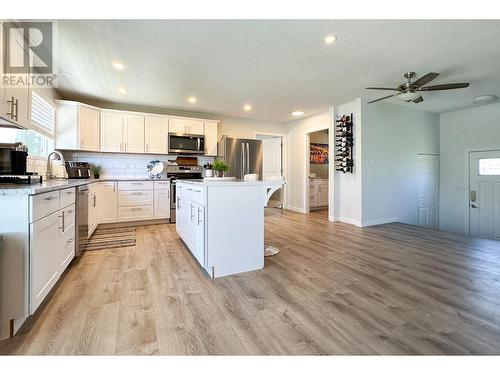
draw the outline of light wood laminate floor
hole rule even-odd
[[[74,263],[35,319],[13,338],[0,343],[0,354],[27,354],[324,354],[500,354],[500,243],[492,241],[472,239],[400,224],[391,224],[362,229],[341,223],[329,223],[323,211],[307,215],[271,209],[266,215],[266,243],[278,246],[282,253],[267,259],[263,270],[212,280],[204,275],[177,236],[174,224],[139,227],[136,247],[86,252],[79,261]]]

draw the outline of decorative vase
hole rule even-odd
[[[100,174],[94,174],[94,179],[99,179],[100,178]]]
[[[213,170],[210,169],[206,169],[206,173],[205,176],[208,177],[213,177]]]
[[[217,172],[216,170],[216,176],[222,178],[224,175],[224,171],[222,171],[218,170]]]

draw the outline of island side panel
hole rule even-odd
[[[208,266],[213,268],[213,277],[220,277],[264,268],[264,225],[263,186],[253,186],[243,185],[217,186],[208,186],[207,191],[207,207],[206,211],[207,223]]]

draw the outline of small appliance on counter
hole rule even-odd
[[[68,179],[89,179],[90,177],[90,166],[88,162],[72,161],[66,161],[65,164],[66,171],[67,173]]]
[[[28,150],[27,146],[19,142],[15,143],[0,143],[0,183],[30,184],[42,182],[42,176],[40,176],[35,173],[27,172],[27,162]]]

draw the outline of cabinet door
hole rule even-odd
[[[149,116],[145,116],[145,153],[168,154],[168,118],[163,116],[151,116],[147,115]]]
[[[11,115],[7,115],[7,112],[13,111],[16,116],[17,116],[17,120],[14,119],[13,121],[25,127],[31,123],[30,106],[31,108],[31,92],[30,88],[26,87],[19,87],[15,88],[11,87],[6,87],[4,93],[4,114],[7,118],[11,118]],[[14,105],[6,102],[10,100],[14,100]]]
[[[58,247],[59,229],[62,225],[62,220],[58,211],[54,213],[29,225],[30,227],[30,290],[31,294],[30,305],[30,314],[34,313],[35,311],[50,291],[57,281],[59,276],[59,260]]]
[[[204,133],[204,121],[202,120],[188,119],[187,122],[187,132],[188,134],[199,135],[203,135]]]
[[[196,230],[197,232],[196,216],[197,204],[189,200],[189,205],[187,221],[187,244],[192,253],[196,256],[195,253],[197,246],[197,235]]]
[[[116,181],[108,181],[99,183],[98,200],[99,223],[112,223],[117,222],[117,198]]]
[[[60,209],[60,214],[64,215],[63,219],[63,223],[62,227],[60,227],[57,251],[58,251],[59,255],[58,268],[59,266],[59,276],[63,273],[75,255],[75,211],[76,209],[75,204],[73,204],[61,210]]]
[[[317,207],[318,205],[318,188],[317,181],[315,180],[310,180],[309,182],[310,190],[309,188],[310,200],[310,207]]]
[[[107,152],[118,152],[123,151],[123,117],[122,113],[118,112],[106,111],[102,111],[101,114],[100,139],[100,150]]]
[[[204,127],[205,139],[205,155],[210,156],[217,156],[217,143],[218,139],[217,122],[213,121],[205,121]]]
[[[178,133],[182,134],[187,133],[187,121],[188,120],[184,119],[173,118],[169,120],[169,132],[172,133]]]
[[[194,255],[200,264],[200,265],[204,267],[206,262],[205,261],[205,233],[204,210],[204,206],[200,205],[201,204],[196,204],[195,220],[196,222],[196,240],[195,244]]]
[[[88,107],[81,106],[79,109],[79,144],[81,150],[94,151],[99,151],[99,119],[100,115],[99,111]]]
[[[123,134],[124,150],[122,151],[133,153],[144,153],[145,149],[145,133],[144,122],[145,120],[144,115],[124,114],[123,119]]]
[[[164,190],[154,190],[154,218],[156,219],[169,218],[170,216],[170,189]]]
[[[186,228],[187,222],[186,224],[185,215],[187,218],[186,212],[185,205],[187,208],[188,202],[185,198],[185,194],[183,186],[177,186],[176,189],[176,229],[181,238],[184,240],[186,236],[185,235]]]
[[[324,206],[328,205],[328,182],[327,180],[325,181],[321,181],[318,185],[318,192],[317,197],[318,203],[317,201],[318,206]]]

